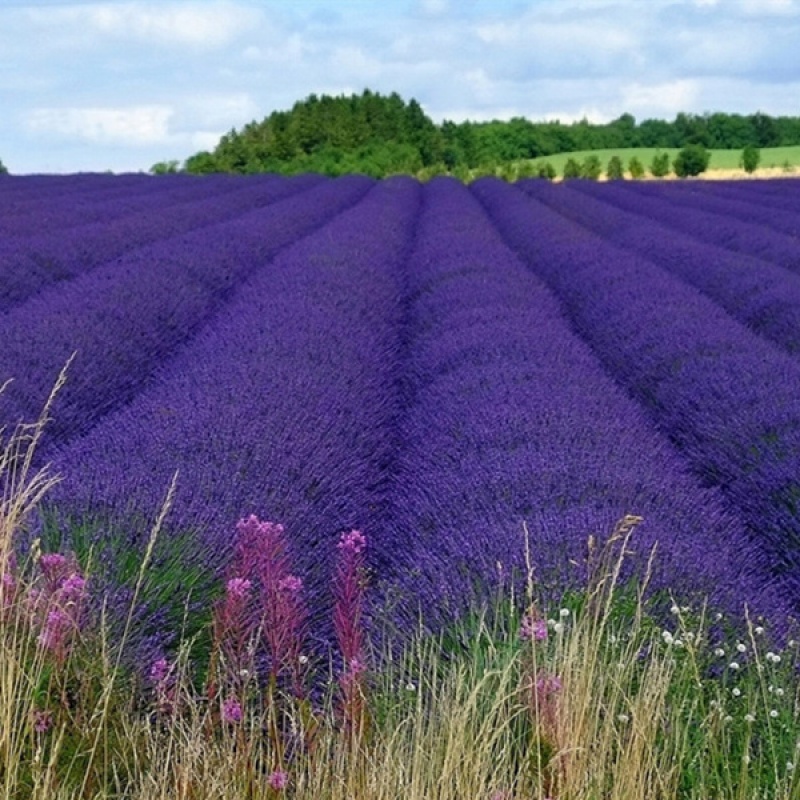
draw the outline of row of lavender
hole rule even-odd
[[[121,215],[209,194],[217,194],[236,189],[238,182],[226,176],[214,176],[210,181],[198,181],[183,176],[164,182],[140,174],[115,177],[94,174],[64,176],[6,177],[0,186],[0,232],[15,236],[37,234],[44,229],[68,228],[78,225],[93,222],[108,222]]]
[[[159,241],[43,289],[0,317],[0,375],[15,377],[3,398],[11,416],[33,418],[45,400],[53,377],[74,351],[77,355],[71,369],[70,390],[61,397],[49,441],[61,443],[91,429],[105,414],[128,403],[150,380],[156,369],[212,317],[222,312],[229,297],[249,275],[268,264],[280,250],[305,235],[360,198],[373,184],[368,178],[347,177],[302,192],[222,222]]]
[[[28,235],[3,236],[0,242],[0,313],[7,311],[51,284],[74,277],[149,244],[235,217],[317,185],[322,180],[314,175],[290,180],[271,177],[247,183],[205,184],[196,181],[189,196],[185,191],[176,199],[174,192],[149,193],[146,209],[131,209],[126,196],[105,199],[101,206],[109,218],[86,221],[84,210],[73,200],[80,213],[79,221],[69,227],[58,227],[43,209],[34,209],[29,215],[39,223],[37,231]]]
[[[657,586],[707,592],[728,609],[749,603],[779,617],[800,601],[800,526],[793,511],[798,368],[791,357],[736,321],[692,286],[691,241],[678,241],[681,268],[652,254],[668,250],[669,233],[652,228],[635,256],[609,241],[625,219],[613,217],[600,238],[520,190],[487,180],[469,189],[444,178],[422,186],[410,180],[347,179],[264,190],[246,181],[218,200],[221,217],[230,198],[248,193],[256,208],[232,219],[159,241],[41,288],[0,317],[0,377],[17,377],[0,404],[0,422],[34,415],[58,369],[74,349],[78,352],[44,450],[65,478],[53,497],[63,515],[98,517],[103,534],[138,546],[176,467],[181,472],[170,532],[193,546],[180,557],[211,572],[224,568],[236,518],[252,512],[287,526],[323,639],[331,551],[341,529],[362,528],[369,536],[376,602],[393,606],[406,625],[420,607],[439,620],[464,608],[474,595],[523,567],[522,523],[526,520],[541,582],[553,589],[581,580],[586,536],[603,534],[626,511],[645,516],[638,551],[639,563],[658,541]],[[547,197],[554,208],[605,225],[592,199],[571,189],[572,210]],[[773,277],[778,267],[750,258],[745,267]]]
[[[701,481],[722,491],[728,506],[744,523],[762,566],[785,579],[790,596],[800,598],[800,364],[788,352],[797,336],[794,304],[798,297],[795,275],[765,262],[740,257],[638,222],[627,225],[609,209],[603,239],[572,220],[585,220],[589,227],[598,227],[602,210],[578,197],[574,206],[561,197],[552,203],[567,215],[558,214],[523,191],[486,180],[473,188],[508,241],[560,299],[576,331],[589,344],[613,378],[634,397],[656,425],[673,442]],[[607,239],[624,239],[624,250]],[[640,224],[641,236],[632,235],[634,224]]]

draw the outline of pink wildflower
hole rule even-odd
[[[349,551],[355,554],[360,554],[366,546],[366,538],[363,533],[357,530],[352,530],[348,533],[343,533],[337,546],[341,550]]]
[[[548,635],[547,624],[545,620],[539,618],[534,608],[530,609],[523,617],[521,624],[519,635],[521,639],[528,641],[541,641],[546,639]]]
[[[227,581],[226,586],[226,591],[229,597],[238,600],[245,599],[249,594],[252,585],[252,581],[242,578],[236,577]]]
[[[177,693],[173,671],[173,666],[169,664],[166,658],[160,657],[153,662],[150,668],[149,677],[154,685],[155,701],[159,712],[167,715],[172,714],[175,708]]]
[[[60,583],[66,575],[68,568],[68,561],[67,557],[60,553],[46,553],[41,555],[39,562],[40,568],[46,579],[50,583],[54,586]]]
[[[36,733],[42,734],[47,732],[50,728],[52,724],[52,719],[49,711],[41,710],[36,710],[34,713],[33,726]]]
[[[285,771],[279,770],[275,770],[270,775],[268,779],[268,784],[270,788],[276,791],[283,791],[288,785],[288,775]]]
[[[48,613],[43,628],[37,639],[40,645],[46,650],[54,654],[58,660],[62,660],[65,655],[68,637],[73,625],[72,619],[68,613],[59,607],[54,607]]]
[[[304,678],[300,658],[307,615],[300,593],[303,581],[291,574],[288,547],[284,527],[279,524],[260,520],[254,514],[240,520],[237,526],[236,564],[241,573],[252,575],[259,580],[261,592],[262,628],[271,663],[270,670],[273,679],[288,673],[295,694],[302,695]]]
[[[251,580],[240,577],[233,577],[226,582],[226,595],[216,604],[214,618],[214,630],[215,640],[225,654],[229,675],[235,684],[241,684],[240,676],[250,673],[251,666],[251,654],[249,650],[256,626],[255,616],[250,609]]]
[[[278,582],[279,589],[284,590],[291,593],[295,593],[301,591],[303,586],[303,583],[301,579],[293,575],[289,575]]]
[[[238,699],[234,697],[229,697],[223,702],[222,713],[222,718],[225,723],[239,723],[242,719],[243,713],[241,705]]]
[[[154,683],[158,684],[163,682],[167,677],[170,671],[168,661],[162,657],[152,663],[149,673],[150,680]]]
[[[536,684],[536,690],[546,696],[557,693],[562,690],[562,683],[560,677],[556,676],[545,676],[537,679]]]
[[[344,668],[339,680],[342,698],[341,707],[345,725],[351,728],[358,728],[363,716],[363,675],[365,671],[363,618],[366,587],[364,557],[366,538],[361,532],[354,530],[342,534],[338,546],[339,551],[335,579],[334,629]]]
[[[87,581],[79,573],[74,573],[63,580],[57,592],[59,601],[66,605],[69,604],[76,604],[83,600],[86,594]]]

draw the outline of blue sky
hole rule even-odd
[[[436,121],[511,117],[610,120],[627,111],[640,120],[649,117],[672,118],[680,110],[800,115],[800,0],[338,0],[83,0],[0,0],[0,159],[13,173],[147,170],[155,161],[184,158],[201,149],[211,149],[223,132],[283,108],[313,92],[339,94],[371,89],[416,98]]]

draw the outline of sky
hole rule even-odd
[[[213,148],[221,135],[315,93],[339,95],[370,90],[415,98],[436,122],[512,118],[608,121],[628,112],[636,117],[673,119],[678,111],[697,113],[718,111],[800,116],[800,0],[337,0],[0,0],[0,160],[13,174],[91,171],[147,171],[156,161],[182,160],[200,150]]]

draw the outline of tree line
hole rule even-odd
[[[245,173],[272,172],[286,174],[313,172],[331,175],[359,172],[378,177],[396,173],[461,172],[549,156],[557,153],[616,148],[681,148],[691,144],[712,149],[760,148],[800,144],[800,117],[772,117],[760,112],[748,115],[721,113],[701,114],[679,113],[672,121],[649,119],[638,122],[629,113],[602,125],[585,120],[569,123],[557,121],[535,122],[519,117],[506,121],[433,123],[415,99],[406,102],[396,93],[385,95],[366,90],[359,95],[343,96],[311,95],[286,111],[275,111],[261,121],[255,121],[224,134],[215,148],[192,155],[184,162],[162,162],[151,169],[155,172],[183,171],[199,174],[218,172]]]

